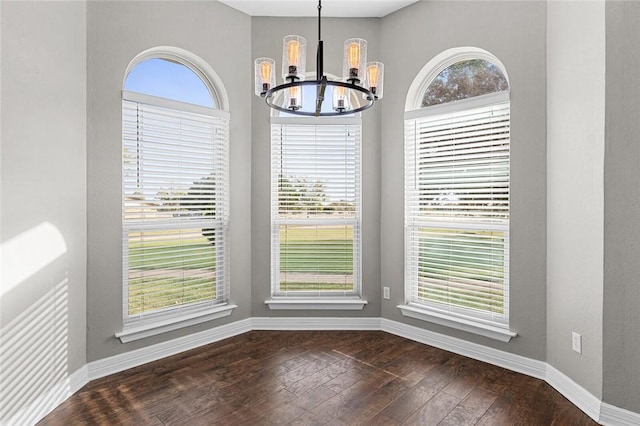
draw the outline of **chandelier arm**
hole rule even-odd
[[[323,76],[318,85],[317,89],[317,93],[316,106],[315,115],[316,117],[320,116],[321,111],[323,102],[324,102],[324,96],[327,84],[327,77]]]

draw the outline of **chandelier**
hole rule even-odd
[[[316,80],[305,80],[306,56],[306,39],[296,35],[285,36],[283,40],[283,54],[282,75],[285,83],[276,86],[275,63],[274,59],[263,57],[256,59],[254,64],[255,78],[255,94],[263,98],[271,108],[287,113],[305,116],[333,116],[356,113],[370,108],[375,101],[382,98],[384,65],[380,62],[367,62],[367,41],[360,38],[347,39],[344,43],[343,76],[341,81],[328,80],[323,71],[323,42],[321,38],[321,0],[318,0],[318,42],[316,56]],[[322,110],[327,89],[331,90],[332,106],[331,110]],[[305,96],[312,92],[315,96],[312,100],[303,99],[303,90],[304,86],[312,86],[316,89],[305,91]],[[313,111],[302,111],[303,102],[311,102],[315,107]]]

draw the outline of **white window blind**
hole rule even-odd
[[[490,105],[478,106],[477,100],[461,101],[449,106],[423,108],[419,115],[405,120],[405,179],[406,275],[409,303],[453,315],[501,325],[508,324],[508,277],[510,146],[510,110],[507,93],[486,98],[495,100]]]
[[[359,119],[322,120],[322,125],[317,120],[295,119],[272,120],[271,194],[272,220],[272,295],[300,297],[360,296],[360,150],[361,128]]]
[[[155,316],[172,315],[202,309],[226,302],[228,293],[227,240],[229,212],[228,181],[228,115],[222,111],[124,91],[123,100],[123,249],[124,313],[125,323]]]

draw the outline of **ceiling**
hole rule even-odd
[[[220,2],[251,16],[316,17],[317,13],[318,0],[219,0]],[[323,0],[321,12],[323,17],[383,17],[419,0]]]

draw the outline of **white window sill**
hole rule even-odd
[[[432,311],[426,308],[409,305],[397,305],[404,316],[430,322],[468,332],[504,342],[509,342],[512,338],[517,336],[517,333],[512,331],[507,328],[485,324],[469,320],[444,313]]]
[[[122,343],[126,343],[155,335],[197,324],[231,315],[233,310],[237,305],[228,305],[218,306],[192,313],[174,317],[145,324],[135,325],[125,325],[122,331],[115,334],[115,337],[119,338]]]
[[[284,299],[270,299],[265,301],[271,310],[362,310],[368,302],[366,300],[356,299]]]

